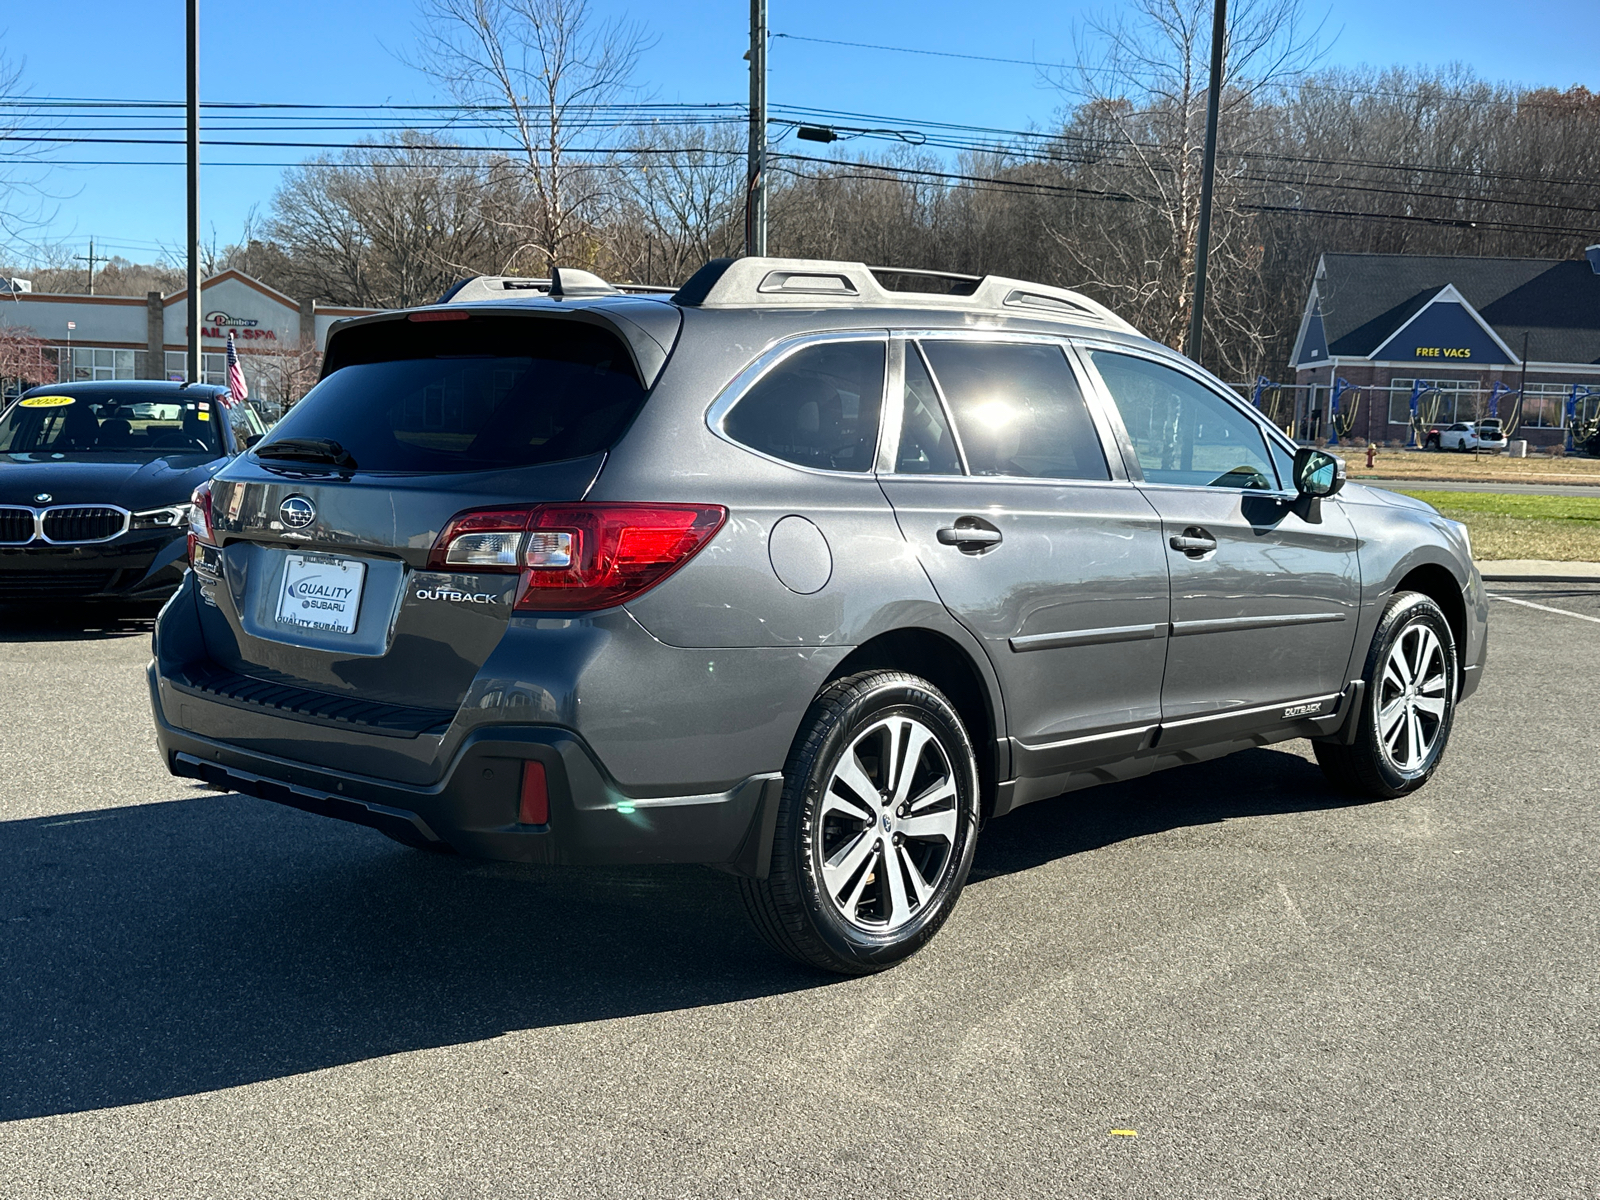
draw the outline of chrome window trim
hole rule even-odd
[[[1297,492],[1284,489],[1282,479],[1274,490],[1217,487],[1212,485],[1173,484],[1145,480],[1132,444],[1110,391],[1092,360],[1091,352],[1097,350],[1145,359],[1184,375],[1225,402],[1256,426],[1266,442],[1275,441],[1293,457],[1299,447],[1224,384],[1187,359],[1172,357],[1141,346],[1089,337],[1075,337],[1070,340],[1078,351],[1086,373],[1093,379],[1095,388],[1115,419],[1119,445],[1129,458],[1128,467],[1131,478],[1137,472],[1136,481],[1143,486],[1181,488],[1201,492],[1296,498]],[[1277,466],[1267,445],[1267,458],[1277,476]]]
[[[39,541],[48,545],[94,545],[111,541],[126,534],[130,530],[133,513],[121,506],[107,503],[73,503],[36,508],[26,505],[5,504],[0,507],[32,513],[34,524],[33,536],[24,542],[4,542],[0,544],[12,547],[27,546]],[[47,514],[82,509],[110,510],[122,514],[122,527],[110,536],[94,539],[80,539],[60,541],[46,536],[44,532],[44,521]]]
[[[873,479],[882,449],[885,414],[892,394],[888,384],[892,369],[888,329],[883,329],[833,331],[807,334],[782,340],[767,348],[729,382],[706,410],[706,425],[719,440],[766,461],[791,469],[825,477],[848,479]],[[834,342],[877,342],[883,344],[885,353],[884,394],[880,400],[878,436],[866,469],[859,471],[844,471],[806,466],[768,454],[733,438],[722,426],[726,416],[766,375],[795,353],[814,345]]]

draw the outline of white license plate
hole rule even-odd
[[[323,555],[292,553],[287,555],[282,589],[276,615],[278,623],[309,629],[352,634],[356,626],[365,571],[365,562]]]

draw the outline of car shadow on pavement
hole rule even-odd
[[[135,604],[76,604],[34,605],[0,604],[0,642],[93,641],[132,637],[150,637],[160,604],[147,602]]]
[[[790,964],[764,947],[745,922],[732,878],[703,868],[573,869],[480,863],[408,850],[367,831],[241,796],[201,794],[165,803],[0,823],[0,1122],[131,1104],[278,1078],[399,1052],[478,1041],[516,1030],[725,1003],[831,985],[835,980]],[[1277,751],[1252,751],[1226,760],[1037,804],[989,827],[979,843],[975,882],[1174,826],[1345,804],[1304,760]]]

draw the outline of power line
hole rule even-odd
[[[1077,64],[977,55],[921,48],[820,38],[776,32],[773,37],[796,41],[886,52],[1025,66],[1041,69],[1075,71],[1086,76],[1104,76],[1147,83],[1164,77],[1156,73],[1142,73],[1124,68],[1092,67]],[[1285,91],[1298,89],[1356,96],[1372,96],[1412,100],[1424,99],[1419,88],[1409,90],[1353,87],[1316,81],[1302,76],[1278,85]],[[1466,96],[1436,95],[1428,99],[1443,103],[1464,103],[1478,106],[1493,104],[1564,110],[1569,107],[1558,102],[1531,99],[1524,95],[1526,91],[1546,89],[1522,89],[1510,96]],[[1499,85],[1484,82],[1481,87],[1495,91]]]
[[[900,53],[977,61],[1050,68],[1071,69],[1071,65],[1062,63],[1040,63],[1036,61],[959,53],[944,51],[828,39],[774,32],[771,37],[795,41]]]

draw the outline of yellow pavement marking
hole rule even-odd
[[[1125,1129],[1114,1129],[1109,1131],[1110,1135],[1114,1136],[1131,1137],[1138,1137],[1137,1131]]]

